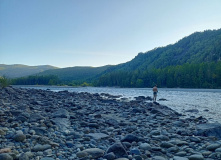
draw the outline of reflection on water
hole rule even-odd
[[[217,121],[221,123],[221,89],[181,89],[159,88],[158,96],[157,98],[158,100],[162,98],[166,99],[168,101],[159,101],[160,104],[163,104],[183,114],[190,116],[195,116],[197,117],[202,116],[206,118],[211,122]],[[152,96],[152,88],[122,88],[100,87],[81,87],[73,88],[75,87],[70,87],[40,86],[36,87],[26,86],[25,88],[49,89],[53,91],[58,91],[67,90],[70,92],[78,92],[101,93],[108,93],[114,95],[121,95],[126,98],[132,99],[138,96]],[[193,110],[200,112],[184,112],[188,110]]]

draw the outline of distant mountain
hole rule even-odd
[[[202,32],[196,32],[178,41],[177,43],[163,47],[156,48],[150,51],[143,53],[139,53],[135,58],[128,62],[114,66],[110,68],[105,72],[107,73],[118,70],[123,71],[144,70],[148,69],[149,70],[155,68],[164,68],[168,66],[181,65],[186,63],[195,64],[205,62],[216,62],[221,60],[221,29],[217,30],[209,30]]]
[[[30,66],[19,64],[10,65],[0,64],[0,76],[6,76],[8,78],[15,78],[27,76],[39,73],[50,69],[54,69],[58,67],[56,67],[48,65],[31,66]]]
[[[72,67],[56,69],[49,70],[39,73],[38,75],[42,76],[43,75],[54,75],[58,77],[61,81],[63,81],[67,82],[80,80],[85,81],[83,80],[88,80],[96,78],[96,76],[100,74],[106,70],[106,69],[110,67],[108,64],[107,66],[97,67]]]

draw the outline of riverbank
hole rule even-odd
[[[173,110],[165,106],[150,102],[148,97],[141,97],[131,101],[117,100],[119,97],[107,94],[90,94],[85,92],[79,93],[63,91],[55,92],[43,90],[14,88],[9,87],[0,90],[0,120],[1,124],[0,129],[0,160],[10,160],[14,159],[25,160],[31,159],[36,160],[38,159],[43,160],[90,159],[111,160],[119,158],[134,159],[139,160],[143,159],[156,160],[186,160],[221,159],[221,124],[207,124],[207,120],[202,117],[180,118],[180,114]]]

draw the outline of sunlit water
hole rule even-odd
[[[168,101],[158,101],[159,103],[167,106],[173,109],[182,114],[189,116],[193,116],[197,117],[202,116],[206,118],[211,122],[217,121],[221,123],[221,89],[181,89],[159,88],[159,90],[157,98],[158,100],[162,98],[166,99]],[[152,88],[121,88],[99,87],[76,87],[78,88],[70,87],[39,86],[35,87],[29,86],[25,86],[25,88],[49,89],[52,91],[58,91],[67,90],[70,92],[78,92],[101,93],[107,93],[113,95],[121,95],[121,96],[132,100],[134,97],[141,96],[152,96]],[[184,112],[193,109],[196,109],[200,112]]]

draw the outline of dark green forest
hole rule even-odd
[[[109,86],[132,87],[153,87],[156,83],[160,87],[165,87],[172,88],[176,87],[185,88],[221,88],[221,62],[212,62],[208,63],[192,64],[187,63],[183,65],[169,66],[165,68],[159,69],[146,70],[124,71],[117,71],[101,76],[95,84],[97,86]]]
[[[154,83],[161,87],[169,87],[192,88],[221,88],[221,29],[217,30],[209,30],[202,32],[196,32],[178,41],[177,43],[163,47],[159,47],[147,52],[138,54],[135,58],[128,62],[113,66],[93,67],[75,67],[50,70],[43,72],[37,75],[24,78],[16,79],[12,82],[15,84],[32,84],[39,84],[54,85],[60,85],[85,86],[89,85],[96,86],[107,86],[130,87],[153,87]],[[50,81],[48,75],[54,75]],[[47,80],[39,82],[40,80],[46,78]],[[32,79],[39,79],[35,81]]]
[[[31,76],[18,78],[10,80],[10,83],[14,85],[57,85],[61,83],[60,79],[56,76],[52,75],[48,75],[46,76]]]

